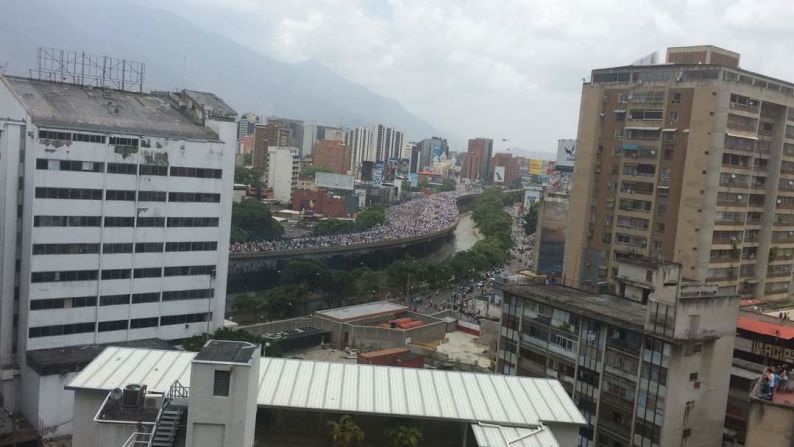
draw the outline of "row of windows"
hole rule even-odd
[[[105,136],[101,135],[86,134],[80,133],[62,132],[43,130],[39,130],[39,139],[46,139],[68,141],[72,141],[96,143],[105,144]]]
[[[61,325],[34,327],[29,328],[29,337],[34,338],[85,333],[114,331],[158,326],[158,317],[150,317],[127,320],[122,320],[104,321],[96,323],[92,322]],[[188,314],[165,316],[159,317],[159,326],[164,326],[208,321],[212,314],[202,313]]]
[[[95,254],[99,252],[99,243],[75,243],[69,244],[66,243],[62,244],[33,244],[33,255],[49,255],[72,254]]]
[[[36,169],[41,170],[82,171],[85,172],[101,172],[105,171],[105,164],[101,162],[73,160],[65,160],[43,159],[40,158],[36,160]],[[107,163],[106,172],[110,174],[141,175],[148,175],[165,176],[169,175],[169,166],[128,163]],[[222,179],[222,170],[209,168],[179,167],[170,167],[170,175],[177,177],[207,178]],[[135,144],[122,144],[128,146],[133,145],[137,145],[137,139]],[[51,134],[62,134],[57,132]]]
[[[167,225],[169,227],[217,227],[219,222],[219,218],[191,217],[173,217],[167,219],[163,217],[139,217],[137,220],[137,227],[163,227]],[[102,218],[99,216],[34,216],[34,227],[99,227]],[[104,227],[132,227],[136,226],[136,221],[134,217],[109,216],[104,218]],[[186,250],[167,250],[170,251],[188,251]]]
[[[86,296],[80,297],[45,299],[30,300],[30,310],[41,310],[71,308],[88,307],[95,307],[97,304],[97,296]],[[99,306],[149,303],[161,301],[161,292],[143,292],[141,293],[99,296]],[[188,290],[166,291],[162,292],[162,301],[173,301],[203,299],[214,297],[214,289],[192,289]]]
[[[206,265],[202,266],[181,266],[160,268],[162,267],[127,269],[106,269],[101,271],[101,280],[128,279],[134,276],[136,278],[145,278],[167,276],[178,276],[215,275],[216,269],[215,265]],[[95,280],[100,276],[98,270],[76,270],[74,271],[63,271],[31,272],[31,283],[60,282]]]
[[[65,188],[36,187],[35,198],[60,199],[87,200],[102,200],[102,189]],[[168,202],[187,202],[220,203],[220,194],[214,193],[172,192],[168,194]],[[112,201],[136,201],[136,191],[132,190],[105,190],[105,200]],[[138,201],[149,201],[166,202],[166,193],[159,191],[142,191],[138,193]]]

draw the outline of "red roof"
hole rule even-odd
[[[759,300],[751,299],[741,299],[740,302],[740,307],[747,307],[759,304],[760,302]]]
[[[737,328],[747,331],[788,340],[794,339],[794,327],[788,325],[776,324],[748,317],[743,317],[739,316],[737,320]]]

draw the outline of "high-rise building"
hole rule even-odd
[[[300,170],[300,164],[299,149],[292,147],[270,147],[268,151],[269,158],[268,167],[267,185],[273,190],[273,199],[285,204],[291,204],[292,198],[292,191],[296,188]]]
[[[266,124],[257,124],[255,129],[254,140],[253,167],[263,172],[265,176],[265,183],[268,170],[267,164],[268,162],[268,152],[269,148],[274,146],[281,147],[289,147],[290,137],[290,130],[285,128],[280,128],[277,124],[271,123]]]
[[[73,398],[59,393],[92,351],[84,345],[130,342],[143,339],[182,339],[221,327],[224,319],[235,150],[237,137],[236,112],[213,94],[186,90],[175,93],[139,93],[0,75],[0,198],[0,312],[0,404],[25,413],[26,418],[52,435],[67,427],[69,418],[61,419],[61,408]],[[27,361],[34,356],[47,362],[34,369]]]
[[[415,172],[432,168],[434,161],[439,161],[442,155],[448,156],[449,152],[448,144],[446,139],[438,137],[425,138],[416,144],[419,151],[418,165],[417,170],[411,172]]]
[[[364,161],[375,162],[374,147],[372,143],[372,129],[365,127],[359,127],[351,129],[344,134],[344,143],[350,152],[350,171],[355,174],[359,172]]]
[[[501,320],[501,335],[498,345],[497,372],[511,375],[554,378],[560,381],[584,415],[589,425],[580,430],[578,445],[583,447],[674,446],[688,445],[710,447],[721,447],[728,394],[738,309],[738,296],[719,296],[717,286],[684,279],[681,264],[645,258],[624,258],[619,261],[616,285],[620,295],[590,294],[581,290],[555,285],[533,285],[514,277],[499,286],[504,296]]]
[[[246,137],[254,134],[256,125],[260,121],[258,116],[252,113],[246,113],[240,116],[238,123],[238,135],[237,137],[238,141],[242,141]]]
[[[519,170],[522,158],[514,157],[509,153],[498,153],[493,156],[491,167],[491,178],[493,182],[510,186],[515,180],[519,179]]]
[[[378,161],[387,162],[391,159],[400,159],[403,146],[403,132],[394,128],[389,127],[382,124],[378,124],[372,128],[372,138],[370,143],[373,147],[371,150],[375,157],[373,161]]]
[[[614,281],[616,260],[632,253],[681,262],[687,277],[719,285],[721,293],[736,293],[768,300],[787,300],[791,295],[789,288],[794,265],[794,84],[741,69],[738,54],[712,46],[668,48],[667,64],[628,66],[593,70],[591,80],[583,85],[571,201],[571,218],[567,237],[564,273],[567,281],[581,287]]]
[[[301,148],[302,158],[312,154],[315,147],[315,143],[319,140],[330,140],[344,142],[344,136],[345,132],[343,129],[329,126],[317,125],[319,124],[313,123],[304,123],[303,128],[303,136]]]
[[[461,177],[473,180],[478,180],[485,181],[489,178],[491,161],[493,149],[493,139],[477,138],[468,140],[468,148],[461,173]]]
[[[322,139],[316,141],[313,157],[313,165],[330,169],[333,172],[339,174],[345,174],[349,171],[350,163],[350,152],[342,142]]]
[[[279,127],[282,132],[288,132],[289,136],[286,146],[298,148],[300,157],[311,155],[310,153],[302,153],[304,130],[304,122],[300,120],[289,119],[272,116],[267,118],[268,124],[273,124]]]

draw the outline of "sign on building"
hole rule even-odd
[[[382,187],[383,181],[384,170],[384,166],[383,162],[377,162],[373,171],[372,182],[373,186],[378,188]]]
[[[330,189],[346,190],[350,191],[354,190],[354,177],[350,175],[342,175],[334,173],[318,172],[315,175],[315,186]]]
[[[558,141],[557,158],[556,167],[558,171],[565,172],[573,172],[574,167],[576,144],[576,140],[572,139],[559,139]]]
[[[543,174],[543,160],[535,159],[530,159],[529,162],[529,174],[532,175],[537,175],[539,176]]]
[[[503,166],[496,166],[494,169],[494,177],[493,182],[496,183],[504,183],[505,179],[505,167]]]

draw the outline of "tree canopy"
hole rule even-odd
[[[262,171],[249,167],[240,166],[236,166],[234,176],[234,184],[243,184],[255,187],[261,183]]]
[[[523,228],[526,234],[529,235],[535,234],[537,227],[538,218],[539,202],[534,202],[526,213],[523,218]]]
[[[283,227],[273,218],[268,206],[255,199],[246,199],[239,203],[234,203],[232,207],[231,240],[237,242],[264,240],[273,240],[281,237],[284,231]]]
[[[301,173],[301,177],[314,177],[317,172],[333,173],[334,172],[331,168],[324,166],[310,165],[304,169]]]

